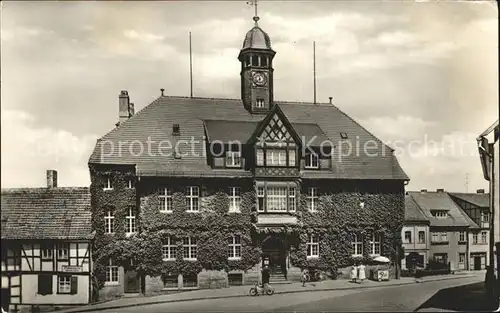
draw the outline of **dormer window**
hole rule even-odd
[[[172,133],[174,135],[180,135],[180,125],[178,124],[173,124]]]
[[[446,210],[433,210],[432,212],[431,210],[431,215],[432,213],[433,217],[440,218],[444,218],[448,217],[448,214]]]
[[[257,99],[256,100],[256,107],[259,108],[264,108],[264,99],[260,98],[259,98]]]
[[[314,153],[308,152],[305,157],[305,168],[308,169],[315,169],[319,168],[319,159],[318,155]]]
[[[241,153],[238,151],[228,151],[226,154],[226,166],[229,167],[241,167]]]

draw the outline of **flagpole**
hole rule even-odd
[[[192,99],[193,95],[193,79],[192,62],[192,47],[191,36],[191,32],[189,32],[189,47],[190,65],[190,96]]]
[[[314,98],[314,103],[315,105],[317,101],[316,100],[316,67],[315,50],[315,41],[313,41],[313,80]]]

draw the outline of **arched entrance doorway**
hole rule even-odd
[[[276,235],[268,235],[262,242],[261,246],[262,250],[262,266],[268,265],[270,269],[272,274],[283,274],[286,278],[286,270],[287,250],[287,246],[283,239]]]

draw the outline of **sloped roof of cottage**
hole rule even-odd
[[[429,220],[424,213],[419,207],[414,200],[411,195],[405,195],[405,221],[410,222],[419,222],[430,223]]]
[[[249,113],[244,107],[241,100],[231,99],[196,98],[169,96],[160,96],[149,105],[105,135],[98,141],[89,160],[90,164],[115,164],[134,165],[138,176],[201,176],[234,177],[247,176],[251,177],[251,173],[243,170],[225,170],[213,169],[207,164],[204,141],[206,121],[211,120],[225,121],[226,138],[237,138],[242,136],[242,127],[250,129],[250,124],[260,122],[265,116]],[[319,104],[275,101],[280,107],[292,125],[301,124],[317,125],[317,135],[326,136],[334,145],[332,170],[324,171],[303,171],[302,178],[374,179],[388,179],[407,180],[408,177],[401,167],[391,148],[386,145],[354,120],[332,104]],[[173,150],[177,143],[182,158],[175,158]],[[174,124],[179,124],[179,136],[172,133]],[[341,133],[347,134],[348,138],[342,139]],[[362,149],[369,141],[369,149]],[[356,150],[357,145],[362,148]],[[377,143],[377,148],[372,148]]]
[[[409,192],[409,194],[430,222],[430,226],[455,227],[463,227],[480,228],[451,198],[446,192]],[[448,215],[447,217],[435,217],[432,215],[432,211],[447,211]]]
[[[58,187],[54,188],[35,188],[1,189],[1,239],[62,239],[93,239],[91,226],[90,195],[89,188],[83,187]]]
[[[489,208],[490,204],[490,198],[489,193],[449,193],[453,196],[457,198],[470,203],[479,207],[488,208]]]

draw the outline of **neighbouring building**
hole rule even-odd
[[[91,300],[91,271],[92,267],[91,242],[93,238],[91,227],[90,197],[89,188],[57,188],[57,172],[50,169],[47,173],[47,188],[35,188],[1,189],[1,295],[2,307],[9,312],[28,310],[34,306],[60,306],[88,304]]]
[[[484,189],[480,189],[475,193],[450,193],[451,197],[461,208],[479,227],[477,228],[472,228],[469,233],[469,270],[485,270],[489,260],[490,224],[490,211],[489,194],[484,193]]]
[[[428,191],[424,189],[419,192],[410,192],[408,193],[423,212],[429,221],[430,240],[429,261],[446,264],[449,264],[451,271],[465,270],[469,268],[468,264],[469,248],[469,233],[475,233],[480,231],[480,227],[455,203],[449,194],[442,189],[438,189],[436,192]]]
[[[272,280],[299,281],[301,269],[310,267],[320,269],[336,277],[358,258],[368,264],[373,256],[384,255],[399,264],[404,208],[405,184],[409,179],[400,166],[391,149],[332,103],[304,103],[274,100],[274,53],[269,36],[258,25],[258,17],[254,17],[255,25],[246,35],[238,59],[241,65],[241,99],[224,99],[170,96],[163,94],[136,114],[127,91],[122,91],[118,99],[119,121],[116,127],[98,141],[89,161],[91,179],[92,221],[95,232],[95,274],[102,297],[131,292],[152,293],[167,289],[213,288],[256,283],[259,279],[261,267],[267,264],[272,270]]]
[[[414,200],[411,195],[405,195],[405,220],[401,235],[403,242],[403,246],[405,254],[402,263],[402,269],[421,268],[425,268],[428,262],[430,247],[429,227],[430,221]]]

